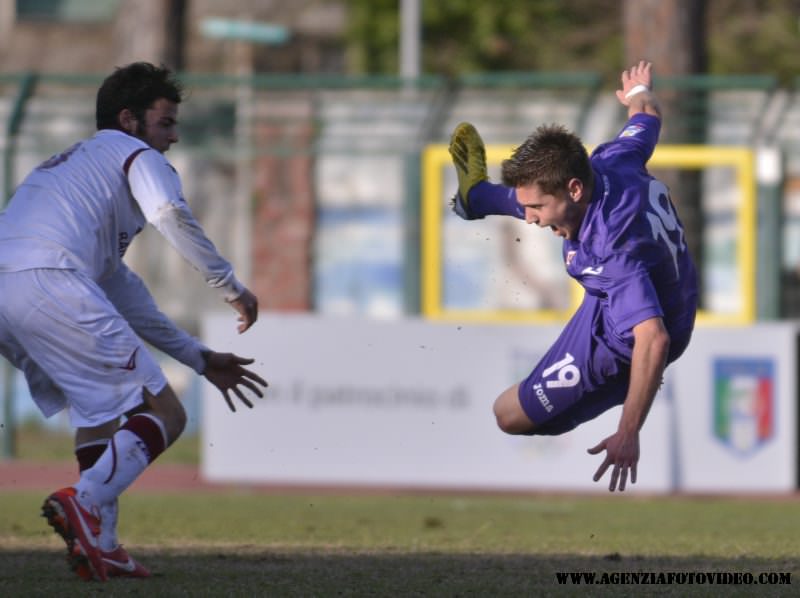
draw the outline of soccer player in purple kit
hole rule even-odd
[[[563,257],[567,272],[585,288],[584,299],[561,334],[527,378],[502,392],[493,405],[498,426],[508,434],[557,435],[564,433],[617,405],[623,405],[617,430],[587,452],[606,455],[593,477],[596,482],[611,468],[609,491],[625,489],[627,481],[636,482],[639,454],[639,434],[660,385],[665,367],[684,352],[692,335],[698,299],[696,270],[687,250],[683,230],[665,185],[647,173],[646,165],[657,143],[661,122],[660,109],[651,88],[651,63],[643,61],[622,73],[617,99],[628,109],[628,121],[616,138],[595,148],[590,158],[580,139],[559,125],[541,126],[522,143],[502,165],[502,185],[487,181],[484,145],[473,125],[461,122],[452,135],[450,150],[458,175],[459,190],[453,200],[453,210],[465,220],[480,219],[488,215],[508,215],[551,230],[563,239]]]

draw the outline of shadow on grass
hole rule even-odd
[[[586,575],[578,579],[568,575],[564,583],[559,583],[558,573],[594,574],[596,582],[591,587],[591,595],[636,596],[708,596],[797,595],[797,587],[786,583],[788,574],[791,582],[800,583],[796,561],[746,558],[726,559],[691,556],[683,558],[630,556],[615,554],[594,556],[556,555],[355,552],[339,549],[274,549],[250,546],[199,549],[139,550],[135,556],[154,573],[148,580],[113,579],[107,583],[82,582],[68,570],[62,551],[29,549],[0,550],[0,596],[138,596],[142,595],[235,596],[537,596],[542,595],[585,596],[588,592]],[[761,573],[772,573],[761,581],[773,581],[768,587],[729,583],[734,580],[726,574],[741,574],[744,582],[751,576],[756,583]],[[670,574],[681,574],[668,583]],[[639,574],[639,583],[635,583],[634,573]]]

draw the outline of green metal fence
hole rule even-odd
[[[190,73],[182,76],[188,94],[180,110],[181,140],[168,155],[181,173],[188,201],[219,249],[263,293],[265,305],[279,310],[289,303],[269,302],[287,285],[281,277],[301,262],[308,271],[308,307],[320,312],[396,316],[419,313],[419,239],[420,151],[430,143],[446,143],[455,124],[465,119],[475,123],[488,143],[518,143],[539,124],[559,121],[579,133],[588,145],[608,140],[624,122],[625,114],[613,95],[614,84],[593,73],[499,73],[446,78],[430,76],[411,81],[397,77],[377,77],[257,75],[252,78]],[[793,90],[781,90],[770,76],[656,78],[656,88],[672,108],[665,126],[673,143],[704,143],[755,146],[770,128],[772,142],[793,166],[800,154],[800,137],[780,125],[800,116]],[[3,203],[22,178],[35,164],[94,131],[94,95],[103,75],[22,73],[0,75],[0,116],[6,123],[3,145]],[[199,313],[219,306],[194,274],[150,232],[133,245],[129,262],[144,278],[162,309],[196,334]],[[770,215],[762,238],[794,238],[795,199],[782,194],[784,178],[761,188]],[[14,422],[11,375],[4,375],[4,420]],[[307,256],[264,269],[264,260],[291,259],[292,243],[307,244]],[[790,267],[780,245],[762,248],[785,273]],[[310,220],[311,236],[293,236],[292,226],[304,218]],[[790,210],[789,218],[774,218],[777,200]],[[765,282],[773,294],[780,294],[781,275]],[[4,454],[13,455],[13,440],[6,425]],[[800,168],[786,170],[793,178]],[[266,241],[280,235],[277,245]]]

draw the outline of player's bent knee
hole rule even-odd
[[[497,425],[500,430],[506,433],[513,433],[514,424],[513,419],[509,417],[506,413],[502,412],[497,409],[497,405],[495,405],[494,413],[496,420]]]
[[[508,434],[529,434],[533,432],[534,428],[534,423],[526,416],[520,416],[517,414],[512,414],[495,411],[496,422],[499,428],[504,432]]]
[[[186,412],[181,403],[178,401],[176,410],[172,417],[172,430],[169,432],[170,444],[176,440],[183,432],[185,429],[187,421],[187,417]]]
[[[187,420],[186,412],[183,406],[176,396],[172,393],[173,400],[165,401],[164,421],[170,445],[183,433],[186,426]],[[155,398],[158,402],[161,393]]]
[[[149,412],[160,419],[163,425],[170,445],[180,436],[185,428],[187,421],[187,416],[184,408],[177,396],[169,385],[167,385],[155,395],[151,394],[147,389],[143,389],[145,401],[143,406],[145,411]]]
[[[498,427],[504,432],[508,434],[528,434],[532,432],[534,428],[534,424],[523,410],[518,397],[518,385],[514,385],[499,396],[495,402],[493,407],[494,413]]]

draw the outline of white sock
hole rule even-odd
[[[98,506],[113,502],[144,470],[150,464],[150,457],[145,444],[136,434],[125,429],[119,429],[113,436],[106,450],[92,467],[83,471],[79,481],[75,486],[79,503],[85,508],[89,509],[93,506]]]
[[[98,543],[101,550],[105,552],[112,552],[118,545],[117,531],[118,511],[118,499],[100,506],[100,510],[101,522]]]

